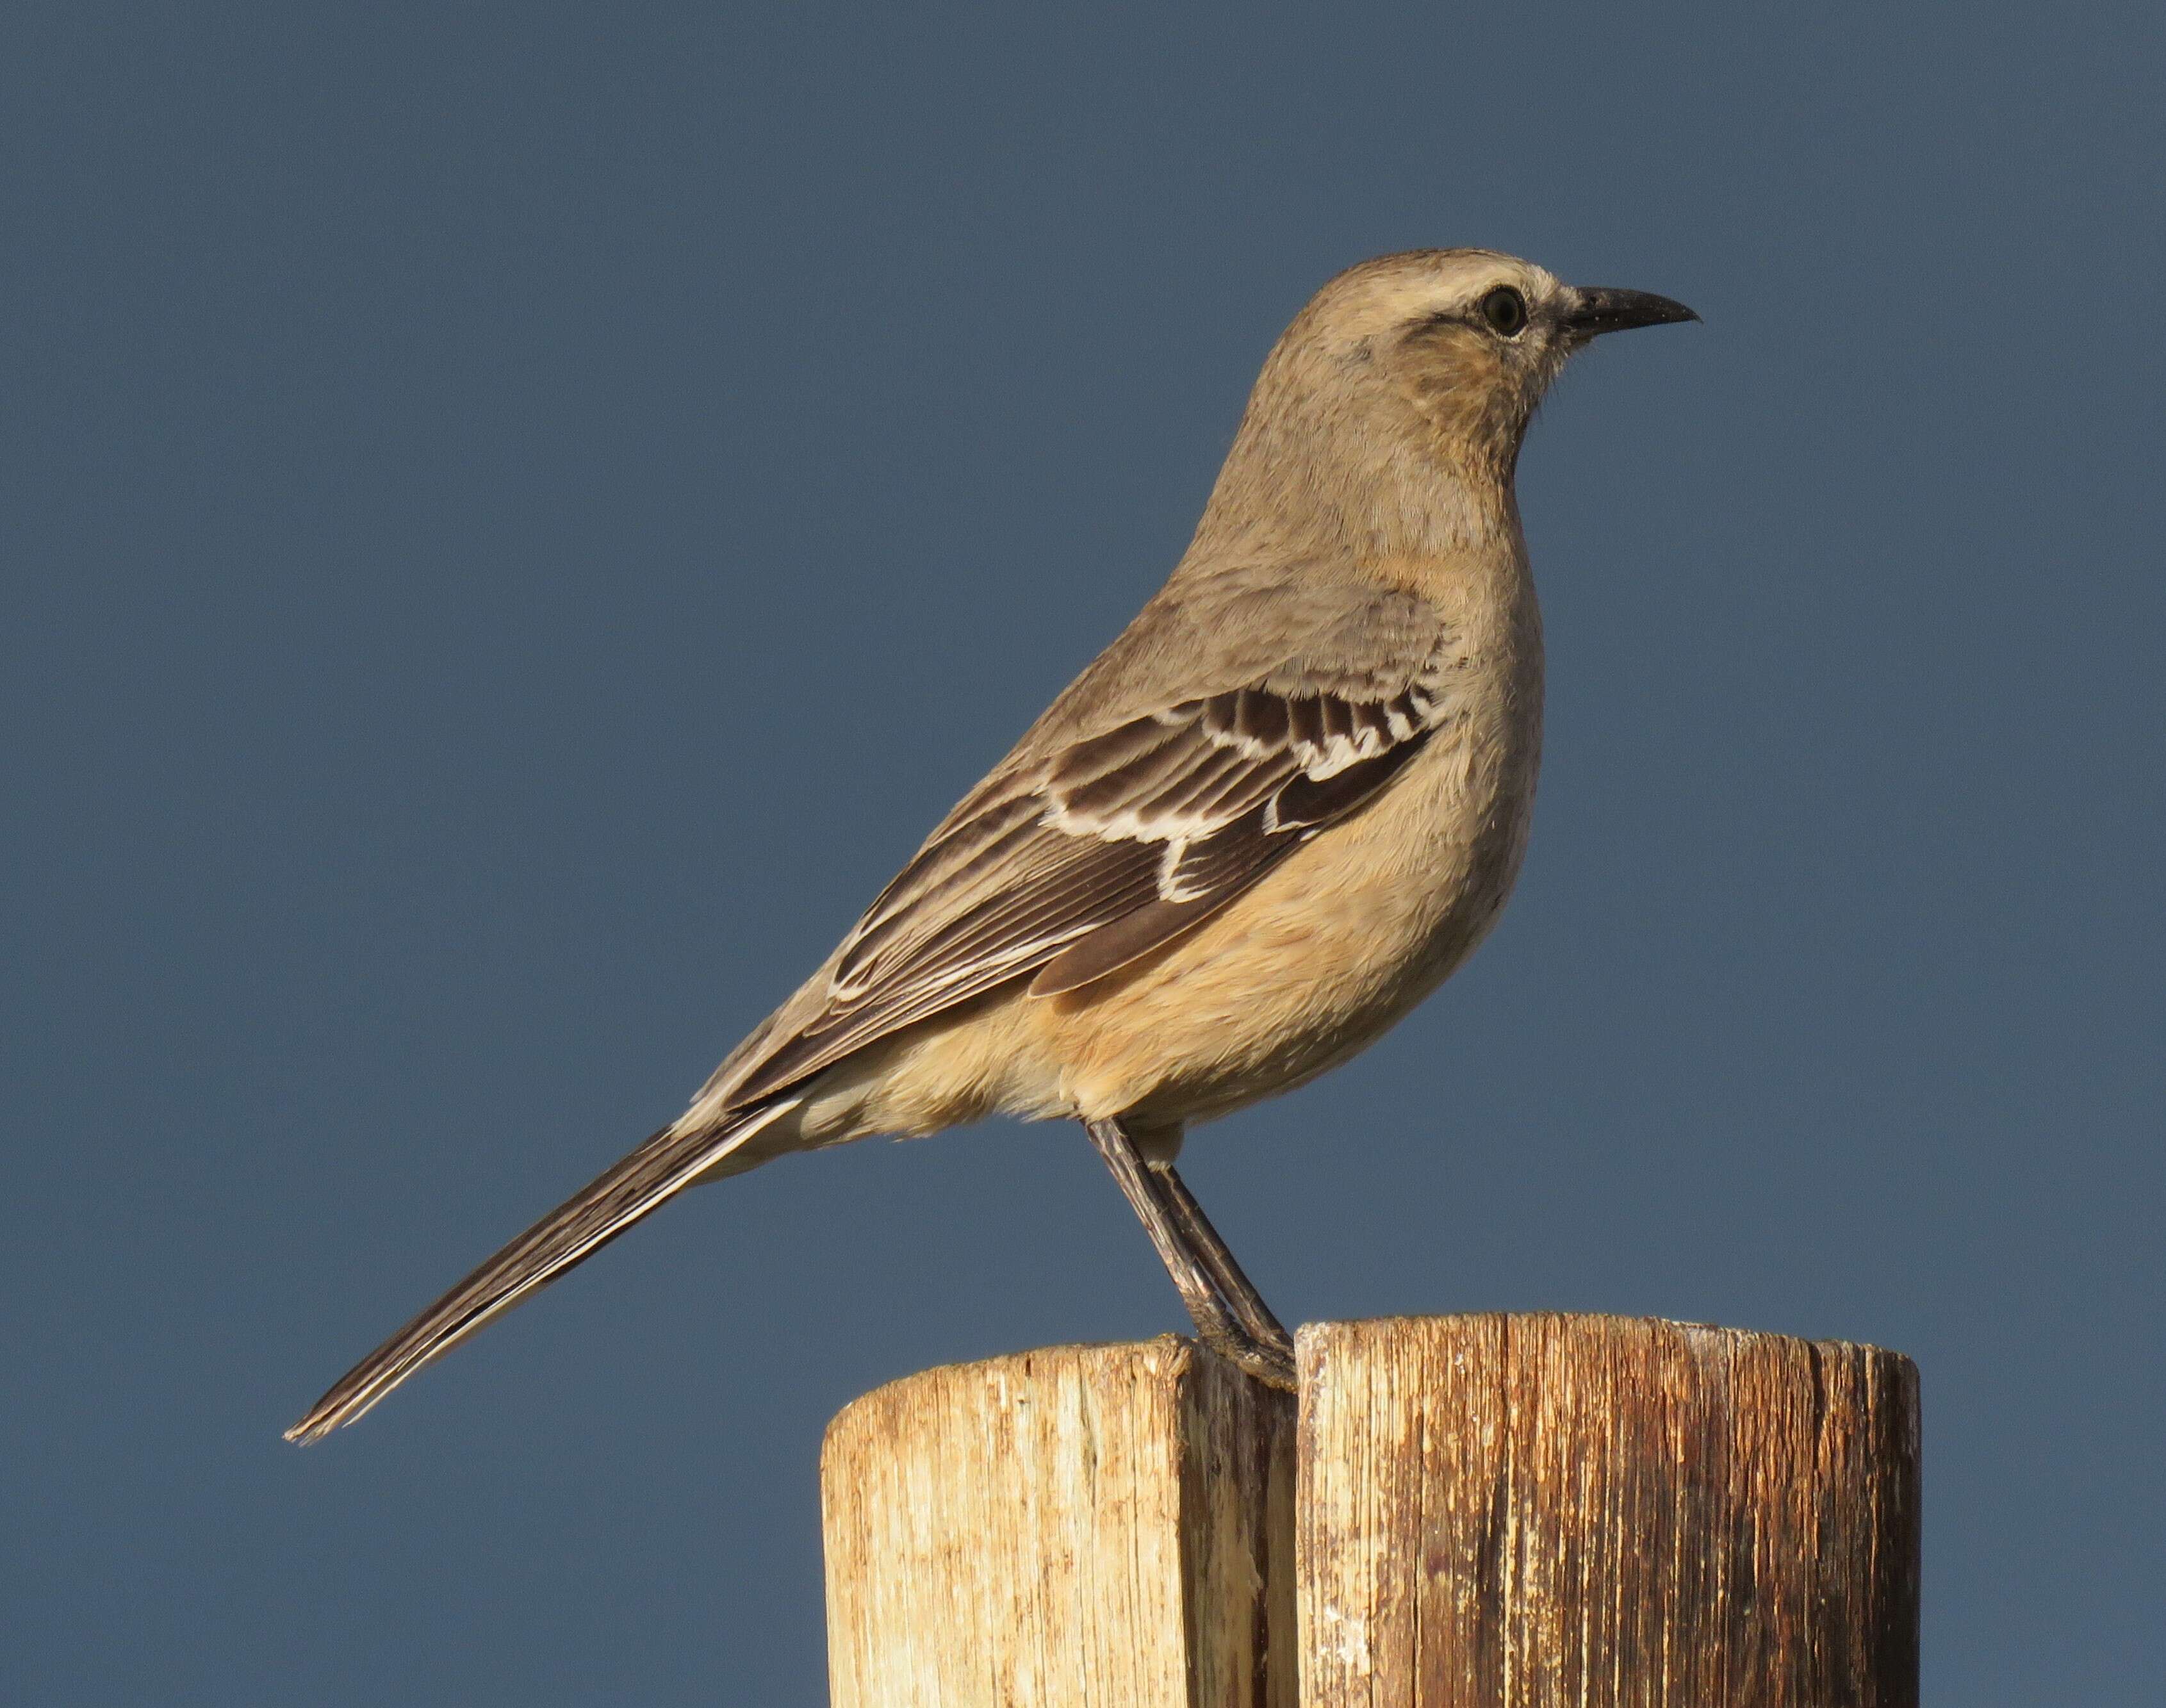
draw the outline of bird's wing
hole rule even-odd
[[[1285,637],[1269,665],[1246,664],[1246,680],[1199,694],[1152,695],[1127,686],[1076,732],[1063,731],[1060,705],[944,823],[867,912],[826,970],[817,1003],[795,1023],[765,1036],[754,1060],[737,1063],[727,1097],[736,1106],[786,1090],[868,1043],[1028,976],[1038,996],[1076,988],[1113,971],[1202,922],[1244,891],[1288,853],[1381,791],[1450,713],[1451,639],[1440,618],[1403,595],[1346,590],[1324,621]],[[1119,669],[1117,643],[1101,666]]]

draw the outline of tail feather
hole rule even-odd
[[[343,1377],[284,1436],[288,1441],[308,1443],[361,1416],[408,1378],[511,1307],[581,1261],[730,1156],[798,1103],[795,1098],[763,1106],[720,1128],[684,1132],[666,1127],[557,1209],[502,1249]]]

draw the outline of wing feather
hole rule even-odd
[[[1059,742],[1028,764],[1006,764],[959,806],[876,901],[836,956],[819,1008],[766,1045],[730,1095],[747,1101],[785,1090],[865,1044],[1028,976],[1037,995],[1078,989],[1172,940],[1236,898],[1294,849],[1384,789],[1445,719],[1451,646],[1437,626],[1419,649],[1400,644],[1396,669],[1376,661],[1328,674],[1298,658],[1226,690],[1159,707]]]

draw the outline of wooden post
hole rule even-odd
[[[1877,1349],[1641,1319],[1492,1315],[1313,1325],[1300,1332],[1298,1441],[1290,1402],[1182,1341],[1042,1351],[909,1378],[858,1401],[835,1421],[823,1457],[832,1674],[836,1708],[1914,1708],[1917,1701],[1917,1391],[1910,1362]]]
[[[1488,1315],[1321,1325],[1302,1331],[1297,1568],[1304,1705],[1418,1705],[1418,1708],[1524,1708],[1566,1703],[1639,1708],[1910,1708],[1917,1703],[1918,1434],[1915,1368],[1901,1356],[1872,1348],[1640,1319]]]
[[[1170,1337],[1138,1345],[1052,1348],[911,1376],[853,1402],[829,1426],[821,1458],[832,1700],[836,1708],[1292,1708],[1292,1402],[1187,1341]]]

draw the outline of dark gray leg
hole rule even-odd
[[[1187,1245],[1208,1270],[1219,1293],[1251,1340],[1281,1355],[1292,1372],[1292,1340],[1206,1216],[1201,1206],[1170,1163],[1151,1166],[1165,1186],[1167,1198]]]
[[[1206,1345],[1267,1385],[1291,1389],[1295,1384],[1291,1342],[1170,1166],[1155,1167],[1144,1163],[1130,1134],[1117,1119],[1084,1123],[1091,1139],[1149,1235]]]

